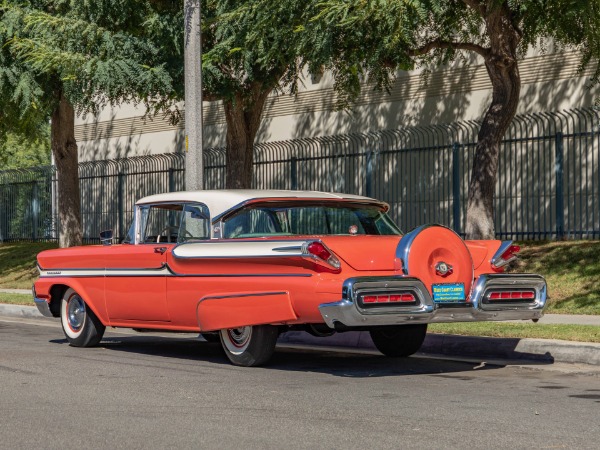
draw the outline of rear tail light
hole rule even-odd
[[[341,266],[340,261],[333,254],[322,242],[318,241],[314,241],[304,245],[303,249],[303,253],[313,259],[317,262],[338,270]]]
[[[504,241],[501,245],[499,249],[493,257],[491,263],[493,267],[498,268],[502,267],[513,261],[517,258],[517,254],[520,250],[520,246],[512,244],[512,241]]]
[[[491,301],[502,301],[525,300],[534,300],[536,297],[535,291],[531,290],[511,290],[509,291],[494,291],[488,294],[488,299]]]
[[[387,294],[378,294],[366,295],[362,296],[362,302],[365,304],[371,304],[394,303],[413,303],[417,300],[413,293],[409,293]]]

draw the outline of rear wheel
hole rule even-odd
[[[261,365],[268,361],[274,352],[275,347],[279,332],[277,327],[269,325],[261,325],[257,326],[249,326],[237,328],[220,330],[220,337],[223,348],[229,360],[235,365],[248,367]]]
[[[409,356],[417,352],[422,345],[426,335],[427,329],[427,324],[414,324],[412,325],[405,325],[378,327],[370,330],[371,337],[377,349],[386,356],[395,357],[404,357]]]
[[[105,327],[96,316],[88,307],[80,295],[70,287],[64,294],[61,303],[61,322],[64,333],[70,345],[77,347],[89,347],[97,345],[101,340],[105,331]]]

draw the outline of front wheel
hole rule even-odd
[[[89,347],[97,345],[101,340],[105,331],[105,327],[96,316],[88,307],[80,295],[70,287],[64,294],[61,303],[61,322],[64,333],[70,345],[76,347]]]
[[[387,326],[375,328],[370,330],[371,337],[377,349],[386,356],[395,357],[407,357],[417,352],[421,347],[425,338],[427,330],[427,324],[415,324],[409,325]]]
[[[222,346],[229,360],[235,365],[247,367],[257,366],[263,364],[269,360],[274,352],[275,347],[279,332],[277,327],[269,325],[261,325],[257,326],[249,326],[231,329],[224,329],[219,331]]]

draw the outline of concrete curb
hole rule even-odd
[[[37,307],[33,306],[26,306],[18,305],[4,304],[0,303],[0,316],[17,317],[31,319],[47,319],[38,311]]]
[[[448,335],[440,334],[428,334],[420,351],[420,353],[448,356],[460,357],[483,358],[520,361],[534,361],[548,363],[556,362],[600,365],[600,344],[541,339],[497,338]],[[368,332],[352,332],[338,333],[328,337],[315,337],[305,332],[299,331],[293,331],[283,334],[279,339],[278,343],[289,344],[344,348],[349,349],[376,350]],[[0,304],[0,316],[17,317],[30,319],[51,320],[42,316],[36,307],[4,304]]]

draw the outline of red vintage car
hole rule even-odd
[[[89,347],[100,343],[106,326],[200,333],[208,339],[219,339],[231,363],[248,367],[264,363],[272,356],[279,333],[300,328],[320,337],[350,330],[368,330],[377,348],[387,356],[408,356],[418,351],[425,337],[428,323],[539,319],[543,314],[547,289],[544,278],[535,274],[502,274],[505,265],[515,259],[519,248],[508,241],[464,241],[450,229],[437,225],[423,225],[404,235],[386,214],[389,207],[385,202],[354,195],[296,191],[226,190],[170,193],[146,197],[137,202],[133,222],[124,243],[111,246],[110,233],[104,233],[105,244],[45,251],[37,256],[40,275],[33,288],[37,308],[46,316],[60,317],[65,336],[72,346]]]

